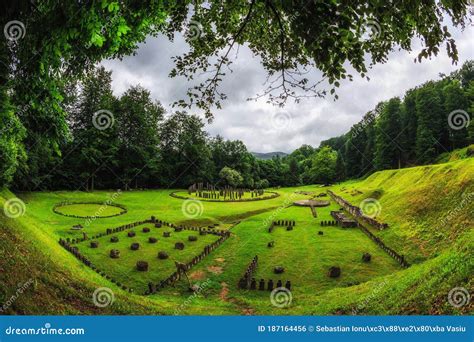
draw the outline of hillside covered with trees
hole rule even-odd
[[[4,182],[14,180],[15,188],[20,190],[75,189],[85,190],[118,188],[127,189],[134,188],[185,187],[198,182],[256,188],[338,182],[347,179],[358,178],[378,170],[400,168],[433,163],[439,155],[474,143],[474,125],[469,125],[469,118],[474,112],[474,64],[471,60],[451,75],[441,75],[441,80],[428,82],[408,91],[400,98],[396,97],[380,103],[351,128],[347,134],[324,141],[317,147],[303,145],[289,155],[282,157],[277,156],[267,160],[258,159],[248,150],[242,141],[229,141],[219,136],[211,137],[205,130],[205,123],[200,117],[179,111],[167,115],[162,105],[151,98],[149,91],[139,85],[131,87],[119,97],[113,96],[111,72],[99,67],[88,73],[81,82],[71,83],[66,86],[69,135],[57,146],[59,154],[52,153],[35,139],[26,139],[27,158],[22,159],[15,174],[4,173]],[[91,121],[91,113],[96,113]]]

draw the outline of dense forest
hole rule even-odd
[[[258,187],[332,181],[361,175],[382,167],[402,167],[410,164],[427,162],[444,148],[449,150],[473,138],[462,131],[448,131],[444,118],[451,108],[462,109],[458,101],[473,101],[469,75],[472,65],[465,67],[458,77],[452,76],[415,90],[401,101],[394,100],[380,106],[368,116],[377,116],[362,128],[352,130],[349,135],[324,144],[327,148],[302,147],[286,158],[261,161],[251,156],[241,142],[207,137],[202,119],[179,112],[166,116],[162,107],[150,99],[149,91],[135,86],[117,98],[111,92],[109,72],[93,68],[107,58],[119,59],[137,52],[138,45],[150,37],[164,36],[171,40],[180,34],[189,46],[189,52],[174,57],[169,77],[181,77],[190,82],[186,98],[177,101],[178,108],[190,112],[199,108],[208,120],[213,118],[213,108],[222,108],[227,96],[220,85],[237,56],[233,57],[236,47],[245,45],[259,58],[267,76],[267,81],[255,96],[281,106],[290,100],[312,97],[338,96],[336,92],[342,81],[353,79],[348,67],[364,79],[370,66],[386,62],[394,48],[412,52],[412,40],[420,38],[421,48],[416,57],[418,62],[434,57],[443,49],[454,64],[460,58],[451,30],[471,24],[467,0],[442,2],[420,1],[410,5],[400,2],[388,6],[381,0],[362,6],[359,2],[256,1],[123,1],[105,0],[89,2],[88,1],[3,1],[0,6],[5,38],[0,41],[0,186],[20,190],[165,187],[185,186],[200,180]],[[397,125],[404,128],[401,148],[394,148],[380,132],[390,130],[390,139]],[[320,88],[320,79],[314,83],[305,76],[312,69],[320,70],[328,85]],[[194,76],[203,73],[210,75],[195,85],[192,81]],[[382,150],[387,150],[388,155],[380,158]],[[432,136],[440,142],[433,145]]]
[[[241,141],[228,141],[219,136],[211,137],[205,132],[205,123],[200,117],[179,111],[167,115],[162,105],[151,98],[149,91],[140,86],[133,86],[119,97],[114,96],[111,85],[112,81],[111,73],[102,67],[93,69],[79,82],[71,82],[63,90],[69,133],[54,153],[30,136],[25,141],[28,158],[20,159],[17,171],[4,181],[13,181],[18,190],[70,189],[85,190],[117,188],[128,189],[166,187],[186,187],[195,182],[209,182],[213,184],[258,188],[332,182],[361,177],[376,170],[406,167],[433,162],[440,153],[466,146],[474,142],[474,131],[467,121],[474,111],[474,62],[467,62],[457,71],[407,91],[401,99],[396,97],[380,103],[351,128],[347,134],[324,141],[317,148],[305,144],[287,156],[263,160],[255,158]],[[454,111],[457,117],[449,117]]]

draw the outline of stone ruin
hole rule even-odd
[[[215,200],[221,200],[228,201],[241,200],[245,193],[250,193],[251,198],[255,198],[260,197],[264,195],[264,189],[257,189],[235,188],[228,186],[222,188],[218,188],[212,184],[206,183],[198,183],[191,185],[188,189],[188,195],[195,194],[199,197],[204,199]]]
[[[328,272],[328,276],[332,278],[336,278],[340,277],[341,273],[341,268],[336,266],[331,266],[333,267],[330,267]]]
[[[255,256],[250,263],[247,268],[243,276],[239,279],[238,286],[239,289],[258,290],[262,291],[266,290],[271,291],[275,288],[275,284],[271,278],[267,281],[261,279],[257,284],[257,280],[253,277],[254,272],[255,272],[258,265],[258,256]],[[284,268],[281,266],[277,266],[273,269],[276,274],[280,274],[284,272]],[[291,283],[288,279],[285,284],[285,287],[289,290],[291,290]],[[277,280],[276,287],[282,287],[283,283],[282,280]]]
[[[347,217],[343,212],[339,211],[331,211],[330,213],[332,217],[336,220],[337,224],[344,228],[348,228],[357,227],[358,225],[357,221],[354,220]]]
[[[110,252],[110,257],[116,259],[114,258],[119,258],[120,256],[120,251],[116,249],[112,249]]]
[[[164,260],[164,259],[168,259],[169,256],[167,252],[163,251],[160,251],[158,254],[158,258]]]
[[[275,268],[274,266],[274,273],[276,274],[280,274],[284,273],[285,270],[284,267],[280,266],[276,266]]]
[[[365,252],[362,256],[362,260],[365,262],[370,262],[371,260],[371,254],[370,254],[366,252],[366,254]]]
[[[281,226],[286,227],[286,230],[289,231],[293,230],[293,229],[295,226],[295,221],[293,220],[275,220],[277,221],[272,221],[268,229],[268,232],[271,233],[274,229],[277,226]]]
[[[148,262],[144,261],[137,261],[136,266],[137,270],[140,271],[148,271]]]

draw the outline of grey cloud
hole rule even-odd
[[[402,96],[405,91],[429,80],[438,78],[439,73],[448,73],[456,69],[466,60],[474,58],[472,43],[473,27],[468,27],[464,32],[456,31],[454,36],[458,46],[460,61],[459,65],[452,65],[444,50],[433,60],[426,60],[421,63],[413,63],[421,44],[415,42],[412,53],[401,51],[392,52],[387,63],[374,66],[369,72],[370,81],[361,78],[354,73],[354,82],[344,81],[338,90],[339,100],[335,101],[329,96],[324,99],[315,98],[303,100],[298,104],[290,102],[282,109],[266,103],[265,98],[258,101],[246,101],[247,97],[252,97],[263,91],[266,74],[258,59],[245,47],[239,47],[238,58],[232,66],[233,73],[228,73],[220,89],[229,96],[223,103],[223,110],[214,110],[215,120],[205,128],[212,135],[219,134],[228,139],[238,139],[243,141],[251,151],[265,152],[278,151],[290,152],[303,144],[318,146],[321,141],[344,133],[368,111],[374,108],[377,103],[395,96]],[[106,61],[102,64],[107,68],[113,70],[113,89],[116,94],[120,94],[130,86],[138,83],[149,89],[153,97],[161,102],[169,112],[173,111],[170,105],[175,101],[184,98],[189,84],[181,78],[170,79],[168,75],[173,66],[171,57],[186,52],[188,47],[182,38],[178,34],[174,42],[170,42],[164,37],[149,37],[145,43],[140,45],[136,55],[127,57],[121,61],[117,60]],[[283,111],[292,119],[283,130],[272,127],[272,117]],[[312,81],[318,80],[321,74],[317,71],[312,73]]]

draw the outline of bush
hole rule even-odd
[[[145,226],[142,230],[142,232],[146,233],[150,232],[150,228],[146,227]]]
[[[129,231],[127,234],[128,237],[135,237],[136,235],[137,234],[133,231]]]
[[[97,241],[91,241],[90,243],[90,247],[93,248],[98,248],[99,246],[99,242]]]
[[[114,236],[110,238],[110,242],[111,242],[115,243],[119,241],[119,238],[116,236]]]
[[[171,233],[170,235],[170,232],[163,232],[163,237],[170,237]]]
[[[156,243],[158,241],[157,238],[153,237],[149,237],[148,241],[150,242],[148,243]]]
[[[191,235],[192,236],[188,236],[188,240],[191,241],[197,241],[197,236]]]
[[[130,248],[132,249],[130,250],[138,250],[140,246],[139,243],[132,243]]]
[[[184,243],[180,242],[176,242],[175,245],[175,249],[182,250],[183,250],[185,246]]]

